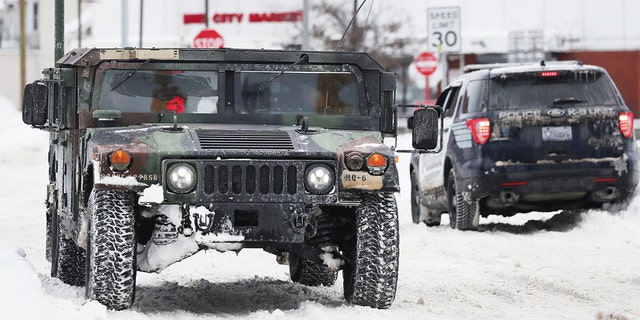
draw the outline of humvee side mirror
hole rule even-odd
[[[413,129],[412,132],[412,142],[413,148],[423,150],[433,150],[438,146],[439,138],[439,113],[440,115],[439,109],[433,108],[426,108],[424,109],[420,109],[415,111],[412,117],[409,118],[408,123],[409,128]]]
[[[22,114],[24,124],[35,126],[42,126],[47,122],[48,114],[48,91],[47,86],[42,82],[36,81],[26,85],[24,90]]]

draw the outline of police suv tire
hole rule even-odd
[[[452,169],[449,173],[448,184],[448,189],[447,187],[449,205],[450,227],[460,230],[473,230],[477,229],[479,213],[478,212],[478,201],[476,200],[469,202],[465,201],[462,193],[458,190],[454,171]]]
[[[456,229],[457,213],[457,196],[455,178],[455,174],[452,169],[448,174],[447,187],[447,200],[449,209],[449,224],[452,229]]]
[[[470,203],[464,200],[463,196],[458,192],[456,195],[457,206],[456,225],[457,230],[477,230],[477,215],[478,201],[473,201]]]
[[[429,227],[439,226],[441,222],[440,215],[439,211],[427,208],[426,206],[422,204],[422,198],[419,192],[417,181],[417,176],[414,170],[411,173],[411,203],[412,217],[413,223],[418,224],[421,222],[423,222]]]
[[[309,286],[326,286],[328,287],[334,285],[337,279],[337,272],[330,270],[327,266],[316,263],[310,260],[299,257],[296,253],[289,253],[289,261],[290,277],[292,281]]]
[[[399,236],[397,204],[393,194],[389,193],[363,195],[361,203],[355,210],[355,232],[345,251],[347,262],[343,270],[344,286],[344,297],[351,304],[366,306],[383,309],[389,308],[395,298],[398,274],[399,254]]]
[[[65,237],[61,231],[59,221],[56,213],[52,211],[51,218],[51,276],[59,279],[64,283],[75,286],[83,286],[85,283],[85,250],[77,246],[73,240]]]
[[[101,303],[110,309],[121,310],[130,307],[133,302],[135,294],[136,259],[134,223],[134,197],[132,193],[125,190],[98,190],[94,189],[91,194],[88,207],[89,215],[89,232],[87,249],[86,297]]]
[[[410,175],[411,179],[411,206],[412,220],[414,224],[419,224],[422,211],[421,199],[419,193],[417,181],[417,177],[415,171],[412,171]]]

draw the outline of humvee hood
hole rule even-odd
[[[364,131],[350,131],[316,128],[310,128],[305,132],[296,127],[268,126],[245,126],[229,129],[229,125],[223,126],[209,125],[197,126],[198,125],[174,128],[166,126],[150,126],[134,127],[123,129],[105,129],[97,130],[92,134],[90,143],[93,147],[113,149],[120,148],[158,152],[168,155],[193,156],[203,153],[210,155],[214,153],[222,156],[228,154],[237,154],[241,149],[243,153],[256,153],[263,152],[288,154],[302,151],[309,152],[334,153],[344,149],[366,149],[384,147],[381,141],[381,136],[379,132]]]
[[[394,153],[381,142],[380,132],[362,131],[348,131],[310,127],[306,132],[295,126],[258,126],[242,125],[231,128],[227,125],[212,125],[208,124],[177,127],[165,126],[145,126],[122,128],[105,128],[95,129],[90,135],[88,146],[90,160],[98,160],[99,176],[95,176],[96,181],[105,181],[105,178],[125,178],[134,177],[140,184],[160,183],[161,162],[166,159],[208,158],[227,159],[262,158],[342,160],[346,152],[359,151],[365,153],[378,152],[392,159]],[[120,149],[128,152],[132,159],[129,167],[123,171],[114,170],[110,162],[111,154]],[[122,182],[127,185],[134,185],[129,182]]]

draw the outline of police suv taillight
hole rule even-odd
[[[626,111],[628,112],[620,112],[619,115],[619,127],[622,134],[625,138],[629,138],[632,136],[633,132],[634,116],[632,112]]]
[[[490,120],[487,118],[473,118],[466,120],[466,124],[471,130],[473,138],[476,143],[481,145],[486,143],[490,137],[491,131]]]

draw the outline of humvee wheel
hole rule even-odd
[[[370,194],[363,196],[361,204],[356,208],[355,217],[356,222],[354,235],[345,249],[345,254],[347,262],[343,271],[344,285],[344,296],[347,301],[353,304],[373,307],[382,309],[390,307],[395,297],[398,274],[399,252],[399,234],[397,208],[396,200],[391,192],[381,194]]]
[[[48,209],[51,219],[49,227],[51,236],[50,244],[51,260],[51,276],[58,278],[64,283],[75,286],[80,286],[84,285],[85,277],[85,250],[77,246],[74,241],[65,237],[60,230],[59,220],[54,205],[52,210]]]
[[[310,260],[302,258],[291,252],[289,255],[289,261],[290,277],[292,281],[309,286],[332,286],[336,281],[338,272],[330,270],[327,266],[318,264]]]
[[[135,292],[136,260],[134,229],[134,198],[132,193],[124,190],[98,190],[94,189],[91,194],[88,207],[89,213],[89,237],[87,248],[86,296],[103,304],[109,308],[119,310],[127,308],[133,303]]]

